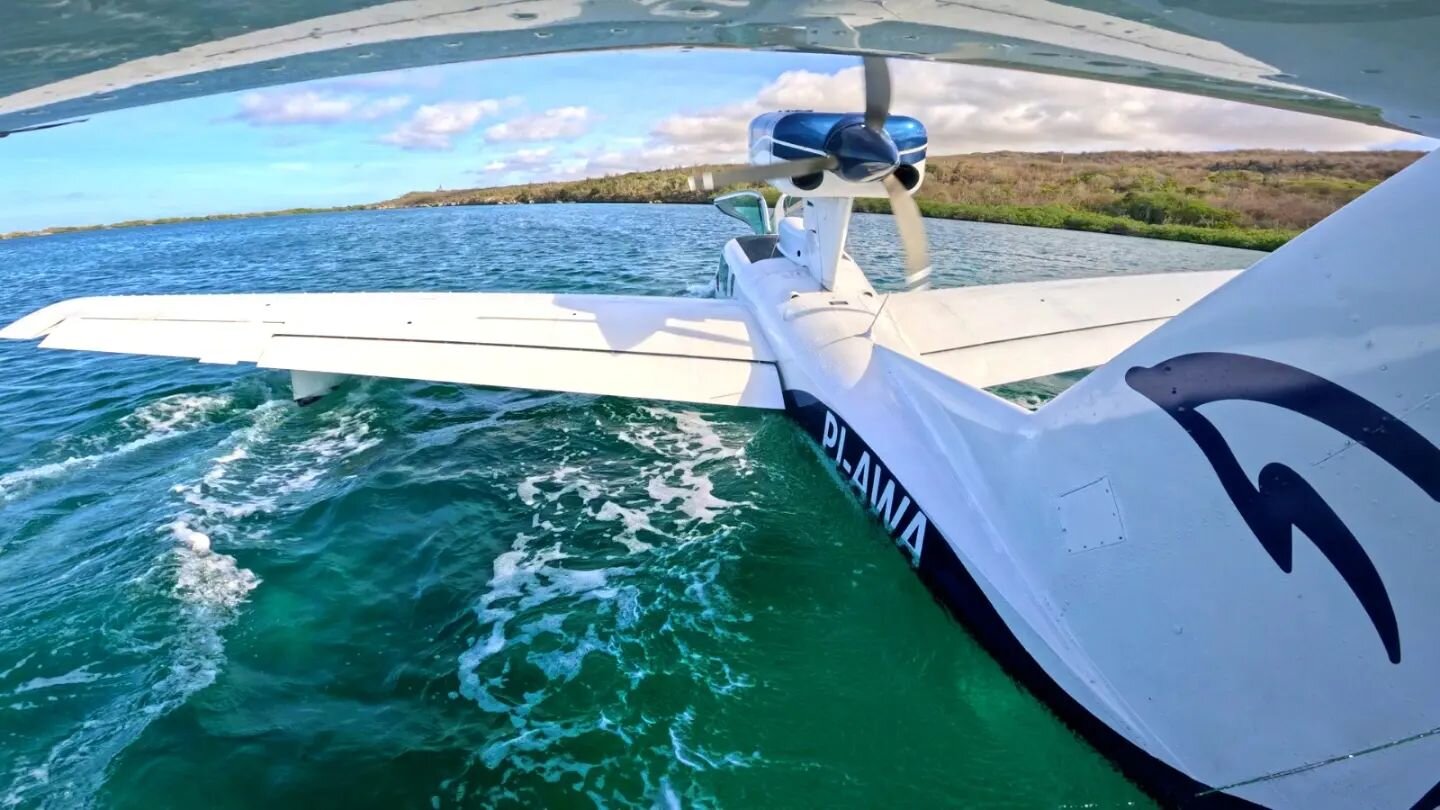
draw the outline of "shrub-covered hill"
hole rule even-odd
[[[982,153],[931,158],[919,203],[926,216],[1113,233],[1271,250],[1420,157],[1418,152],[1319,152],[1254,150],[1221,152]],[[110,225],[56,228],[0,235],[4,239],[107,228],[358,209],[555,202],[656,202],[707,203],[717,192],[689,192],[686,177],[698,170],[722,168],[713,166],[636,172],[589,179],[486,188],[413,193],[372,205],[131,221]],[[857,211],[887,212],[885,200],[859,200]]]
[[[919,199],[927,216],[1110,232],[1266,249],[1272,249],[1420,157],[1418,152],[1319,152],[1254,150],[1217,152],[983,153],[931,158]],[[685,179],[695,168],[637,172],[579,180],[486,188],[410,193],[376,206],[393,207],[559,202],[707,202],[714,194],[688,191]],[[884,201],[860,201],[859,210],[885,211]]]

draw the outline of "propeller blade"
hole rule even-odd
[[[866,56],[863,60],[865,103],[864,123],[867,128],[877,132],[882,131],[889,112],[891,97],[891,82],[887,61],[884,57]]]
[[[923,218],[917,204],[904,185],[892,174],[885,177],[882,181],[889,195],[893,217],[905,254],[906,292],[929,290],[932,273]]]
[[[781,178],[802,176],[833,168],[836,164],[835,158],[828,156],[818,156],[814,158],[809,158],[765,165],[749,166],[715,172],[702,172],[691,176],[688,180],[690,190],[712,190],[733,184],[764,181]]]
[[[76,119],[72,120],[34,125],[8,130],[0,130],[0,138],[6,137],[13,134],[37,131],[58,127],[81,123],[89,120],[87,119]]]

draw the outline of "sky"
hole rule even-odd
[[[745,159],[746,124],[752,116],[770,109],[862,109],[859,60],[837,56],[736,51],[652,50],[537,56],[373,74],[194,99],[98,115],[86,123],[0,139],[0,232],[151,218],[377,202],[414,190],[478,187]],[[918,117],[929,127],[932,155],[996,150],[1221,149],[1256,147],[1315,149],[1433,148],[1437,142],[1379,128],[1179,94],[978,67],[894,61],[894,112]]]

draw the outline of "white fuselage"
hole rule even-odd
[[[1440,796],[1432,768],[1440,749],[1440,691],[1432,685],[1440,660],[1440,623],[1434,620],[1433,578],[1440,556],[1433,529],[1440,514],[1440,395],[1436,391],[1440,304],[1432,274],[1440,233],[1422,221],[1440,183],[1440,156],[1433,156],[1381,186],[1138,341],[1034,414],[943,372],[916,345],[933,324],[895,316],[910,294],[878,294],[843,250],[829,262],[817,219],[784,221],[773,249],[757,236],[728,242],[718,287],[749,309],[776,359],[787,408],[912,561],[925,581],[1009,670],[1122,767],[1171,803],[1224,804],[1238,799],[1273,806],[1410,806],[1420,796]]]

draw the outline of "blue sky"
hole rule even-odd
[[[99,115],[84,124],[0,140],[0,232],[131,219],[373,202],[416,189],[471,187],[741,159],[748,117],[778,107],[859,108],[859,71],[853,58],[762,52],[653,50],[534,57],[435,67],[195,99]],[[935,153],[1016,149],[1199,149],[1259,146],[1290,148],[1430,148],[1434,143],[1385,130],[1174,94],[969,67],[906,63],[896,65],[896,111],[917,115],[930,126]]]

